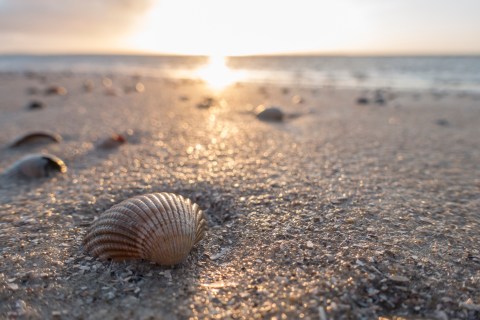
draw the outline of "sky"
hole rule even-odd
[[[279,54],[286,53],[350,54],[480,54],[480,0],[241,0],[6,0],[0,0],[0,53],[149,53],[219,55]]]

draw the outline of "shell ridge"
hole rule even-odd
[[[158,252],[160,249],[160,245],[158,240],[161,236],[162,233],[165,233],[163,220],[161,221],[162,216],[165,211],[163,207],[159,203],[158,198],[157,200],[156,194],[151,194],[153,195],[148,195],[144,198],[150,202],[153,207],[155,207],[156,211],[152,218],[154,218],[154,224],[151,229],[150,238],[148,239],[148,243],[149,251],[145,253],[150,257],[152,257],[154,252]]]
[[[161,205],[164,210],[165,214],[164,218],[165,218],[164,224],[167,232],[164,234],[174,235],[178,234],[178,227],[176,233],[173,227],[175,217],[175,213],[167,201],[164,193],[160,193],[158,196],[159,201]],[[163,244],[166,252],[164,252],[163,255],[167,254],[170,257],[174,256],[177,251],[177,241],[171,241],[174,243],[167,246],[164,242]],[[165,250],[160,250],[159,253],[161,253]]]
[[[185,201],[181,201],[178,203],[182,206],[183,210],[184,219],[186,227],[188,227],[188,232],[191,243],[193,247],[196,232],[195,213],[192,209],[192,207],[190,199],[186,198],[185,197]]]
[[[142,252],[144,258],[148,258],[152,249],[151,244],[152,234],[155,234],[155,229],[152,225],[152,211],[154,216],[157,216],[159,210],[156,206],[150,207],[146,202],[147,196],[142,196],[132,200],[132,205],[136,205],[143,214],[145,218],[143,226],[144,234],[145,235],[142,240],[143,247]]]
[[[85,244],[86,247],[90,247],[97,237],[106,235],[119,236],[129,240],[134,243],[137,247],[139,245],[138,244],[135,238],[135,234],[130,233],[128,229],[122,228],[122,230],[120,230],[111,226],[97,226],[94,231],[89,234]]]
[[[184,222],[182,220],[181,213],[182,209],[178,207],[178,202],[182,202],[180,197],[175,195],[169,194],[165,194],[164,197],[166,202],[171,209],[172,217],[171,224],[172,222],[172,231],[173,229],[173,224],[176,230],[175,235],[176,242],[174,240],[174,251],[173,255],[176,256],[180,253],[184,251],[185,244],[179,242],[180,235],[184,235],[186,230],[184,230],[183,226]],[[180,220],[180,224],[179,221],[177,221]]]
[[[197,244],[203,237],[204,233],[206,229],[206,223],[205,216],[203,212],[198,206],[197,204],[193,204],[193,209],[195,213],[196,227],[195,240],[195,244]]]
[[[130,202],[128,202],[124,208],[126,208],[131,212],[138,216],[141,220],[138,224],[139,226],[139,230],[141,230],[139,234],[140,239],[138,241],[144,245],[148,238],[147,238],[149,234],[148,231],[150,231],[143,226],[148,225],[148,221],[149,217],[148,213],[143,210],[138,204],[133,201]],[[131,200],[139,200],[135,198]]]

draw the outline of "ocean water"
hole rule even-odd
[[[389,88],[411,90],[430,90],[441,91],[480,92],[480,56],[404,56],[392,57],[356,56],[255,56],[253,57],[233,57],[225,59],[225,63],[218,72],[217,77],[230,77],[236,81],[319,87],[380,88]],[[210,58],[198,56],[157,56],[123,55],[3,55],[0,59],[0,72],[22,72],[31,71],[70,72],[82,74],[131,74],[155,77],[190,78],[202,78],[202,73],[198,71],[208,66]]]

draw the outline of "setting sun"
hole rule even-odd
[[[236,71],[231,69],[227,66],[227,57],[221,56],[210,56],[207,64],[196,71],[195,74],[197,76],[202,80],[206,82],[212,89],[219,90],[224,88],[233,83],[242,79],[242,75],[240,71]]]

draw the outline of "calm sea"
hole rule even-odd
[[[320,56],[258,56],[227,58],[226,65],[230,71],[239,75],[239,81],[322,87],[386,88],[446,91],[480,92],[480,56],[430,56],[368,57]],[[72,72],[82,74],[110,74],[114,73],[131,74],[156,77],[192,78],[200,77],[196,71],[208,64],[208,57],[174,56],[86,55],[33,56],[29,55],[2,55],[0,59],[0,72],[50,71],[59,72]]]

